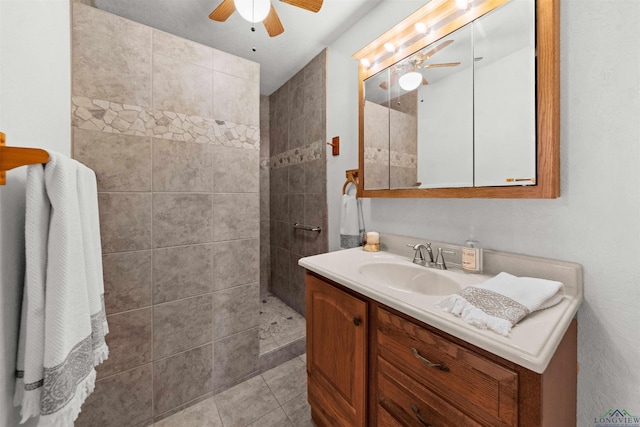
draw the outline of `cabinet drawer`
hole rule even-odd
[[[427,426],[436,427],[481,427],[483,426],[439,397],[433,392],[414,381],[407,375],[396,369],[384,360],[378,358],[378,403],[379,413],[385,410],[388,414],[380,416],[379,421],[385,421],[390,413],[401,425],[423,427]],[[390,426],[398,425],[387,421]]]
[[[414,323],[404,319],[378,307],[377,312],[377,345],[378,355],[388,361],[437,395],[484,423],[493,425],[516,426],[518,417],[517,410],[517,391],[518,377],[517,373],[428,331]],[[429,366],[429,361],[437,366]]]

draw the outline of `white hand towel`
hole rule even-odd
[[[507,336],[514,325],[528,314],[558,304],[563,298],[562,283],[543,279],[524,277],[517,277],[503,272],[477,286],[470,286],[438,303],[436,307],[460,317],[465,321],[479,328],[492,330],[502,335]]]
[[[362,246],[363,242],[365,229],[361,205],[360,201],[355,194],[349,194],[348,191],[342,197],[340,228],[340,248],[347,249]]]
[[[103,307],[103,285],[95,174],[79,163],[57,153],[50,153],[50,160],[43,173],[41,165],[29,166],[27,178],[26,242],[26,265],[24,298],[17,365],[17,375],[14,403],[21,406],[22,422],[33,416],[40,415],[38,426],[72,426],[80,411],[80,407],[94,387],[96,373],[94,367],[109,355],[104,339],[106,318]]]

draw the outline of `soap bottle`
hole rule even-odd
[[[465,242],[466,246],[462,248],[462,264],[463,270],[469,272],[474,273],[478,273],[482,272],[482,249],[478,247],[478,242],[474,240],[468,240]]]

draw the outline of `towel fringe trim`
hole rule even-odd
[[[508,336],[511,329],[512,325],[509,321],[489,315],[471,303],[461,296],[456,294],[449,297],[435,305],[435,307],[460,317],[466,322],[481,329],[489,329],[503,336]]]

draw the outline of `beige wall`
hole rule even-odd
[[[110,328],[107,340],[111,352],[108,360],[99,367],[96,389],[84,406],[76,426],[132,426],[161,418],[259,372],[259,65],[78,3],[74,3],[72,23],[72,112],[73,156],[97,171],[105,280],[105,300]]]

